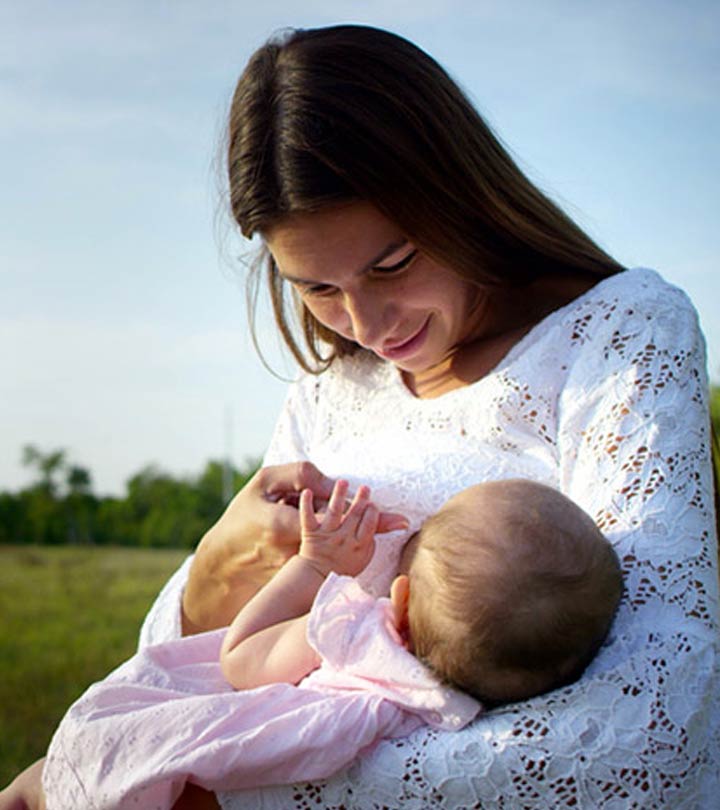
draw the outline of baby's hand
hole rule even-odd
[[[324,514],[315,515],[313,508],[313,494],[307,488],[300,495],[300,515],[301,537],[299,555],[311,562],[314,567],[325,576],[331,571],[341,574],[355,576],[367,566],[374,552],[374,536],[378,530],[379,512],[376,506],[369,501],[370,489],[366,486],[360,486],[349,506],[345,509],[348,481],[337,480]]]

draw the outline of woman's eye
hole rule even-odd
[[[336,288],[331,285],[321,284],[314,285],[310,284],[311,285],[301,285],[300,290],[301,294],[315,296],[327,296],[333,294]]]
[[[392,265],[378,265],[373,268],[373,271],[378,274],[391,274],[405,269],[415,258],[418,254],[418,249],[414,249],[400,260]]]

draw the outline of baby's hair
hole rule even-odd
[[[408,619],[413,651],[442,678],[490,705],[523,699],[572,682],[580,676],[605,639],[622,593],[620,565],[612,547],[587,514],[558,491],[534,482],[517,479],[484,483],[461,494],[471,497],[481,508],[467,509],[457,497],[424,523],[417,540],[417,550],[410,568],[410,595]]]

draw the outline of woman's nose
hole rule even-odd
[[[382,333],[382,315],[383,307],[382,302],[372,297],[364,295],[345,295],[345,309],[349,320],[353,338],[358,343],[365,348],[375,348]]]

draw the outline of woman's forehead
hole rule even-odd
[[[365,202],[355,202],[326,208],[315,212],[292,214],[272,226],[264,235],[265,241],[283,275],[302,278],[304,273],[340,266],[358,272],[381,261],[404,244],[406,240],[398,226],[379,212],[374,206]]]

